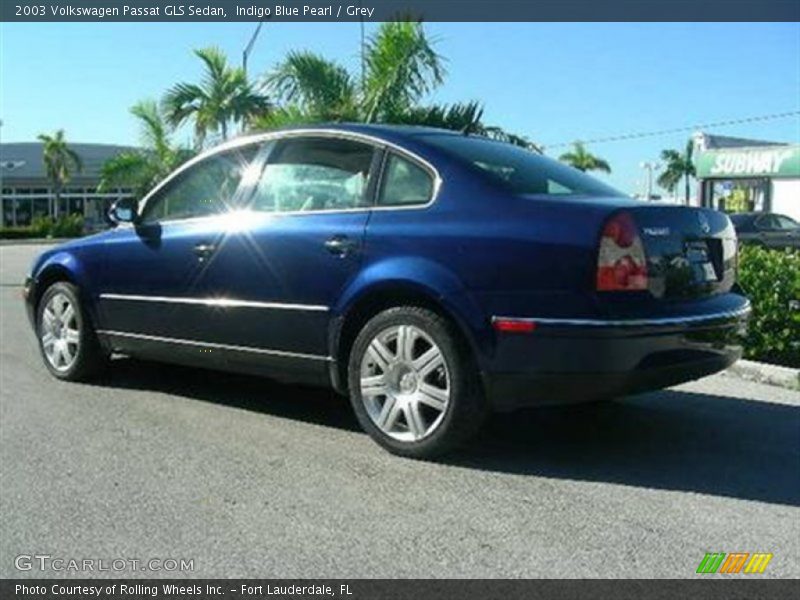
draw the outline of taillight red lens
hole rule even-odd
[[[598,291],[633,291],[646,290],[648,286],[647,263],[643,245],[633,218],[630,214],[623,212],[614,216],[605,224],[601,238],[598,253],[597,277],[596,286]]]

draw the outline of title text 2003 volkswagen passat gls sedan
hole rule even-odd
[[[511,145],[456,133],[428,129],[353,125],[298,129],[236,140],[188,162],[137,204],[121,201],[111,211],[118,228],[51,249],[37,259],[26,285],[27,302],[46,366],[58,379],[75,380],[89,377],[111,352],[215,368],[257,373],[288,381],[325,384],[349,395],[361,425],[381,445],[398,454],[422,457],[442,453],[474,432],[487,412],[538,403],[594,400],[676,384],[721,370],[740,357],[738,338],[750,306],[735,286],[736,237],[728,217],[715,211],[636,202],[571,168]]]

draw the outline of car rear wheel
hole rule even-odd
[[[361,425],[381,446],[396,454],[418,458],[432,458],[453,449],[478,430],[487,412],[477,372],[469,351],[449,321],[432,311],[419,307],[408,306],[389,309],[377,315],[366,324],[355,341],[350,357],[348,379],[351,401]]]
[[[56,282],[45,291],[38,305],[37,318],[37,331],[40,350],[46,366],[52,375],[60,379],[74,381],[87,379],[96,373],[105,362],[106,356],[99,343],[95,332],[81,304],[77,287],[67,282]]]

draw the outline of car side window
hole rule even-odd
[[[783,230],[791,231],[800,228],[800,225],[792,219],[788,217],[781,215],[776,215],[774,216],[777,228]]]
[[[762,231],[773,231],[778,230],[781,228],[779,223],[775,215],[770,214],[766,214],[758,218],[757,223],[757,228]]]
[[[350,140],[324,137],[314,138],[309,137],[284,140],[277,143],[270,155],[255,189],[250,206],[253,210],[273,212],[335,211],[369,206],[368,183],[375,149],[370,145]]]
[[[427,204],[432,198],[434,186],[433,178],[428,171],[411,161],[390,152],[387,157],[384,170],[382,187],[378,202],[379,206],[410,206]]]
[[[244,191],[240,185],[245,174],[255,157],[256,149],[253,145],[212,156],[194,165],[171,181],[148,202],[140,219],[141,223],[154,223],[159,221],[184,219],[208,216],[225,212],[241,203],[241,195]]]

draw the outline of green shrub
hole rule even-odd
[[[770,250],[752,246],[743,246],[741,250],[739,260],[739,283],[752,302],[753,312],[745,344],[745,357],[800,368],[800,250]]]
[[[6,227],[0,228],[0,239],[50,238],[63,238],[78,237],[83,235],[84,221],[82,215],[76,214],[70,214],[55,220],[47,216],[35,216],[30,226],[14,227]]]
[[[43,216],[35,216],[29,228],[33,237],[50,237],[53,227],[53,220],[51,217]]]
[[[33,233],[30,227],[2,227],[0,230],[0,239],[23,239],[37,237]]]
[[[71,214],[60,218],[54,222],[51,231],[52,237],[60,238],[73,237],[80,237],[83,233],[83,226],[84,220],[82,215],[78,214]]]

